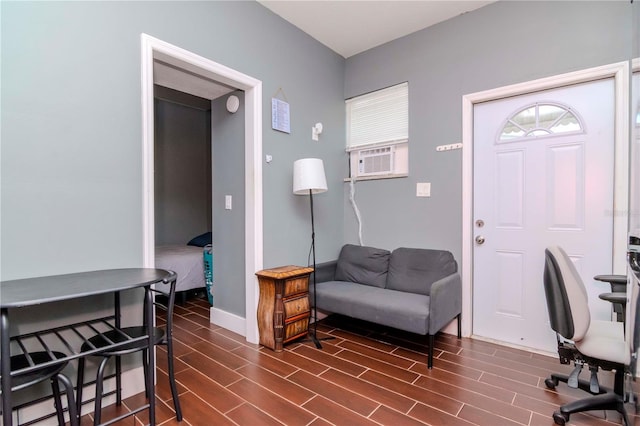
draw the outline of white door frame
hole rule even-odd
[[[258,297],[258,287],[255,272],[263,268],[263,216],[262,191],[262,82],[239,72],[188,51],[145,34],[141,34],[142,107],[143,207],[143,263],[145,267],[155,267],[154,206],[154,117],[153,62],[155,57],[182,69],[241,90],[245,92],[245,263],[246,315],[244,329],[246,340],[251,343],[259,343],[259,336],[256,317],[249,314],[257,311]],[[234,328],[233,332],[243,332]]]
[[[626,274],[626,246],[628,221],[629,153],[629,61],[612,64],[535,80],[466,95],[462,99],[463,130],[462,145],[462,180],[463,184],[462,197],[462,255],[461,270],[463,290],[462,323],[462,334],[467,337],[472,335],[473,293],[473,170],[473,112],[474,104],[539,91],[606,78],[614,78],[615,94],[614,186],[613,231],[613,273]]]

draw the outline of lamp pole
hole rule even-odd
[[[314,272],[313,272],[314,306],[313,313],[314,311],[314,326],[313,333],[311,339],[314,343],[317,349],[322,349],[320,342],[317,337],[317,309],[316,274],[316,266],[315,243],[315,234],[314,219],[313,196],[312,191],[313,190],[309,189],[310,204],[311,216],[311,225],[312,229],[311,240],[313,267]]]
[[[316,287],[317,283],[316,272],[315,231],[313,197],[313,193],[320,193],[328,191],[323,163],[321,159],[313,158],[305,158],[294,161],[293,180],[293,193],[297,195],[306,195],[308,193],[310,200],[311,225],[312,230],[311,239],[311,250],[313,258],[313,318],[314,324],[313,329],[309,329],[310,340],[314,343],[317,349],[323,349],[319,341],[333,338],[331,337],[320,339],[317,338],[317,325],[318,321],[317,310],[317,296]]]

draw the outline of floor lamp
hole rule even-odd
[[[309,195],[310,200],[311,222],[312,231],[311,238],[311,246],[314,274],[313,272],[314,308],[314,326],[311,338],[317,348],[323,349],[317,337],[317,319],[316,296],[316,276],[315,271],[316,267],[315,246],[315,232],[314,221],[313,194],[321,193],[327,191],[327,184],[322,160],[315,158],[305,158],[294,161],[293,184],[293,193],[297,195]]]

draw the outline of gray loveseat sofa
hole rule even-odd
[[[397,248],[392,252],[382,249],[348,244],[342,247],[338,260],[323,263],[316,266],[316,277],[317,287],[315,296],[317,309],[388,326],[428,337],[428,368],[432,368],[433,358],[434,335],[452,320],[457,318],[458,338],[461,338],[461,279],[457,269],[457,263],[450,251],[409,248]],[[312,304],[314,299],[313,288],[310,288]]]

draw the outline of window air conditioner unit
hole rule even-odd
[[[376,148],[358,150],[358,176],[368,176],[389,174],[393,174],[394,158],[394,146]]]

